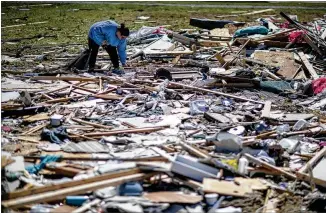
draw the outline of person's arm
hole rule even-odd
[[[124,41],[123,39],[117,47],[119,57],[122,64],[123,65],[127,64],[126,63],[127,56],[126,51],[126,39],[124,39]]]

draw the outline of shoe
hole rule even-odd
[[[125,73],[121,68],[114,68],[112,71],[113,74],[122,75],[126,74]]]
[[[88,72],[94,72],[94,68],[88,68]]]

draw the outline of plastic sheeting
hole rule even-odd
[[[134,43],[140,42],[142,40],[146,39],[153,38],[157,37],[158,38],[165,34],[165,29],[162,27],[151,27],[143,26],[137,31],[133,32],[129,35],[128,40],[127,40],[129,44]]]

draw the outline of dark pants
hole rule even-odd
[[[94,69],[98,52],[100,46],[94,41],[90,38],[88,38],[88,44],[90,52],[89,67],[89,69]],[[116,47],[109,45],[108,44],[105,48],[105,49],[109,55],[114,68],[118,68],[119,66],[119,60],[117,51]]]

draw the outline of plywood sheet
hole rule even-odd
[[[213,179],[205,178],[203,182],[203,190],[204,192],[213,193],[217,193],[223,195],[227,195],[239,197],[248,197],[250,193],[254,192],[253,191],[248,185],[243,184],[239,185],[234,182],[230,181],[226,181]]]
[[[289,52],[285,51],[255,51],[254,54],[254,59],[260,60],[269,65],[274,66],[280,67],[279,71],[276,73],[279,75],[284,76],[282,77],[292,78],[292,77],[298,69],[299,65],[295,62],[294,57],[294,53]]]

